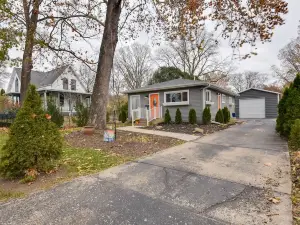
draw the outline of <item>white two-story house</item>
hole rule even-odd
[[[45,110],[47,107],[47,103],[50,99],[55,102],[60,109],[63,114],[71,114],[75,112],[75,106],[77,101],[80,101],[86,105],[89,106],[90,103],[91,93],[88,93],[84,85],[81,81],[79,77],[76,73],[71,66],[63,66],[47,72],[31,71],[31,84],[35,85],[42,98]],[[14,102],[19,102],[20,97],[21,77],[21,68],[14,68],[11,75],[6,93],[9,96],[11,96]]]

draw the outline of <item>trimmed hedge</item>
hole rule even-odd
[[[195,109],[190,109],[189,114],[189,123],[192,124],[196,124],[197,122],[197,118]]]
[[[223,113],[224,119],[224,123],[228,123],[230,120],[230,112],[228,108],[226,107],[224,107],[222,111]]]
[[[208,125],[206,124],[210,124],[211,120],[211,116],[210,107],[207,106],[203,111],[202,120],[203,120],[203,124]]]
[[[175,118],[175,123],[177,124],[181,124],[182,122],[182,117],[181,112],[179,108],[177,108]]]
[[[171,118],[170,113],[168,108],[165,113],[164,122],[166,124],[170,124],[171,122]]]
[[[224,117],[222,109],[219,109],[216,115],[215,120],[215,121],[220,123],[224,123]]]

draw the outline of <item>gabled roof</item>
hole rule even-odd
[[[256,88],[251,88],[247,89],[241,92],[238,93],[240,94],[250,90],[255,90],[265,92],[276,94],[283,94],[279,92],[275,92],[267,90]]]
[[[48,85],[51,85],[66,69],[70,66],[66,65],[47,72],[41,72],[32,70],[31,73],[31,78],[30,83],[35,85],[38,88]],[[20,81],[21,79],[21,68],[15,68],[16,73],[19,79]]]
[[[179,79],[172,80],[164,82],[158,83],[152,85],[148,85],[144,87],[132,90],[127,91],[123,92],[128,94],[135,93],[136,93],[152,91],[157,91],[164,90],[181,88],[192,87],[199,87],[197,86],[209,87],[210,89],[217,90],[224,93],[234,96],[238,95],[235,93],[220,87],[214,84],[209,84],[211,83],[196,80],[192,80],[184,79],[179,78]]]

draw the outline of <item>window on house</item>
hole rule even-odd
[[[206,101],[211,102],[211,91],[210,90],[206,90]]]
[[[86,106],[89,107],[91,102],[91,98],[90,97],[86,97]]]
[[[59,98],[60,106],[63,107],[64,105],[64,94],[60,93]]]
[[[19,81],[16,77],[15,82],[15,92],[19,92]]]
[[[71,90],[75,90],[74,91],[76,90],[76,80],[75,79],[71,79]]]
[[[233,102],[232,97],[229,97],[229,104],[232,104]]]
[[[166,105],[170,104],[168,105],[184,104],[188,104],[189,102],[189,94],[188,90],[186,90],[182,91],[166,92],[165,93],[165,97],[164,102]]]
[[[62,80],[63,84],[63,88],[64,90],[68,90],[68,79],[67,78],[63,78]]]
[[[226,103],[226,95],[222,94],[222,103]]]

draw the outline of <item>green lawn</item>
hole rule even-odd
[[[12,198],[21,198],[25,196],[25,193],[21,192],[19,192],[7,191],[0,188],[0,201],[5,201]]]
[[[96,173],[100,171],[127,161],[131,158],[125,158],[120,156],[108,154],[98,150],[77,148],[71,147],[66,144],[63,148],[62,155],[61,159],[58,161],[59,169],[64,171],[63,176],[55,180],[50,182],[45,186],[45,185],[40,188],[50,187],[56,184],[73,178],[79,176],[91,174]],[[6,200],[10,198],[16,198],[24,196],[25,194],[21,192],[16,192],[9,190],[5,190],[0,188],[0,200]],[[4,132],[0,131],[0,150],[8,138],[8,134]],[[63,134],[68,133],[67,131],[63,131]]]

